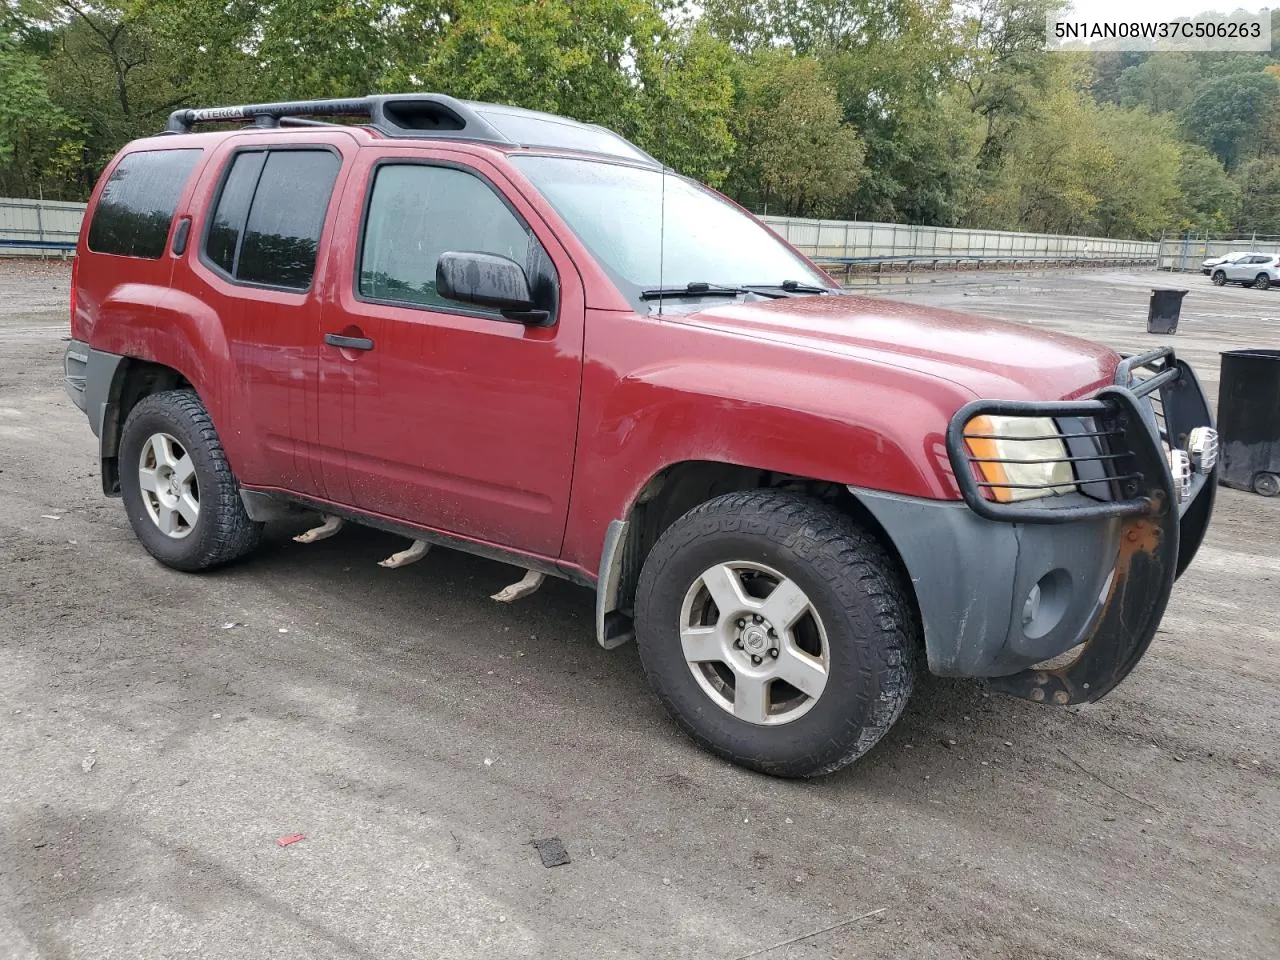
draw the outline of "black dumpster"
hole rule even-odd
[[[1151,294],[1147,327],[1148,334],[1175,334],[1178,326],[1182,299],[1188,291],[1184,289],[1153,289]]]
[[[1220,482],[1227,486],[1250,490],[1268,496],[1280,495],[1280,350],[1233,350],[1222,353],[1218,408],[1218,422],[1221,456]]]

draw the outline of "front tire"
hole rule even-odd
[[[1212,277],[1212,281],[1215,285],[1220,287],[1226,285],[1226,276],[1224,271],[1218,270],[1213,273]]]
[[[198,571],[221,565],[251,552],[259,542],[262,525],[249,519],[239,495],[239,488],[206,409],[193,390],[174,390],[148,395],[132,409],[123,428],[119,451],[120,487],[130,524],[146,550],[163,564],[184,571]]]
[[[724,495],[690,510],[662,535],[644,562],[636,597],[637,644],[648,679],[673,717],[696,742],[719,756],[755,770],[781,776],[811,776],[835,771],[864,755],[888,732],[909,699],[918,640],[917,618],[905,581],[881,542],[848,517],[821,501],[779,491],[766,490]]]

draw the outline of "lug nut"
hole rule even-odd
[[[762,622],[763,618],[760,614],[753,614],[753,622],[758,624]]]
[[[778,650],[775,646],[774,648],[770,648],[768,652],[770,657],[776,659],[780,655]]]
[[[775,629],[771,626],[768,630],[768,636],[771,638],[776,638],[777,634]]]
[[[739,629],[745,627],[746,623],[745,619],[739,618],[736,624]]]
[[[741,638],[739,638],[734,640],[734,647],[737,649],[743,649],[743,642]]]
[[[752,663],[755,665],[759,665],[762,661],[761,657],[753,654],[751,657]]]

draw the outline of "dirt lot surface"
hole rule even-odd
[[[100,495],[92,433],[59,382],[69,277],[65,267],[0,263],[0,959],[148,958],[724,958],[1271,958],[1280,952],[1280,502],[1224,489],[1206,548],[1179,586],[1157,642],[1129,680],[1102,704],[1061,710],[986,695],[978,683],[927,681],[890,737],[856,767],[817,782],[786,782],[749,774],[704,755],[680,735],[647,690],[632,646],[607,654],[593,642],[589,592],[559,582],[508,608],[486,598],[520,572],[443,549],[398,572],[375,566],[405,541],[357,529],[308,547],[289,541],[297,527],[276,529],[254,559],[214,575],[182,575],[153,563],[130,533],[119,502]],[[1170,278],[1153,274],[949,278],[879,291],[1083,334],[1132,351],[1162,340],[1144,333],[1148,287]],[[1216,290],[1199,277],[1178,277],[1190,289],[1176,343],[1216,393],[1217,350],[1280,343],[1280,291]],[[573,862],[545,869],[531,840],[559,836]]]

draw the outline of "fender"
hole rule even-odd
[[[239,473],[244,467],[251,467],[256,445],[252,433],[253,419],[245,415],[245,400],[237,378],[233,375],[232,362],[221,316],[208,304],[176,288],[163,289],[147,288],[149,304],[135,299],[136,312],[114,309],[102,311],[93,329],[93,348],[130,358],[163,365],[180,373],[194,387],[210,414],[233,468]],[[232,422],[244,425],[244,429],[230,431],[223,426]],[[113,387],[112,400],[118,399],[118,385]]]
[[[945,451],[945,430],[951,414],[974,395],[959,384],[885,364],[777,347],[773,344],[627,315],[592,311],[588,319],[589,361],[585,368],[577,460],[563,559],[596,574],[611,521],[626,519],[641,490],[660,471],[682,461],[712,461],[936,500],[960,498]]]

